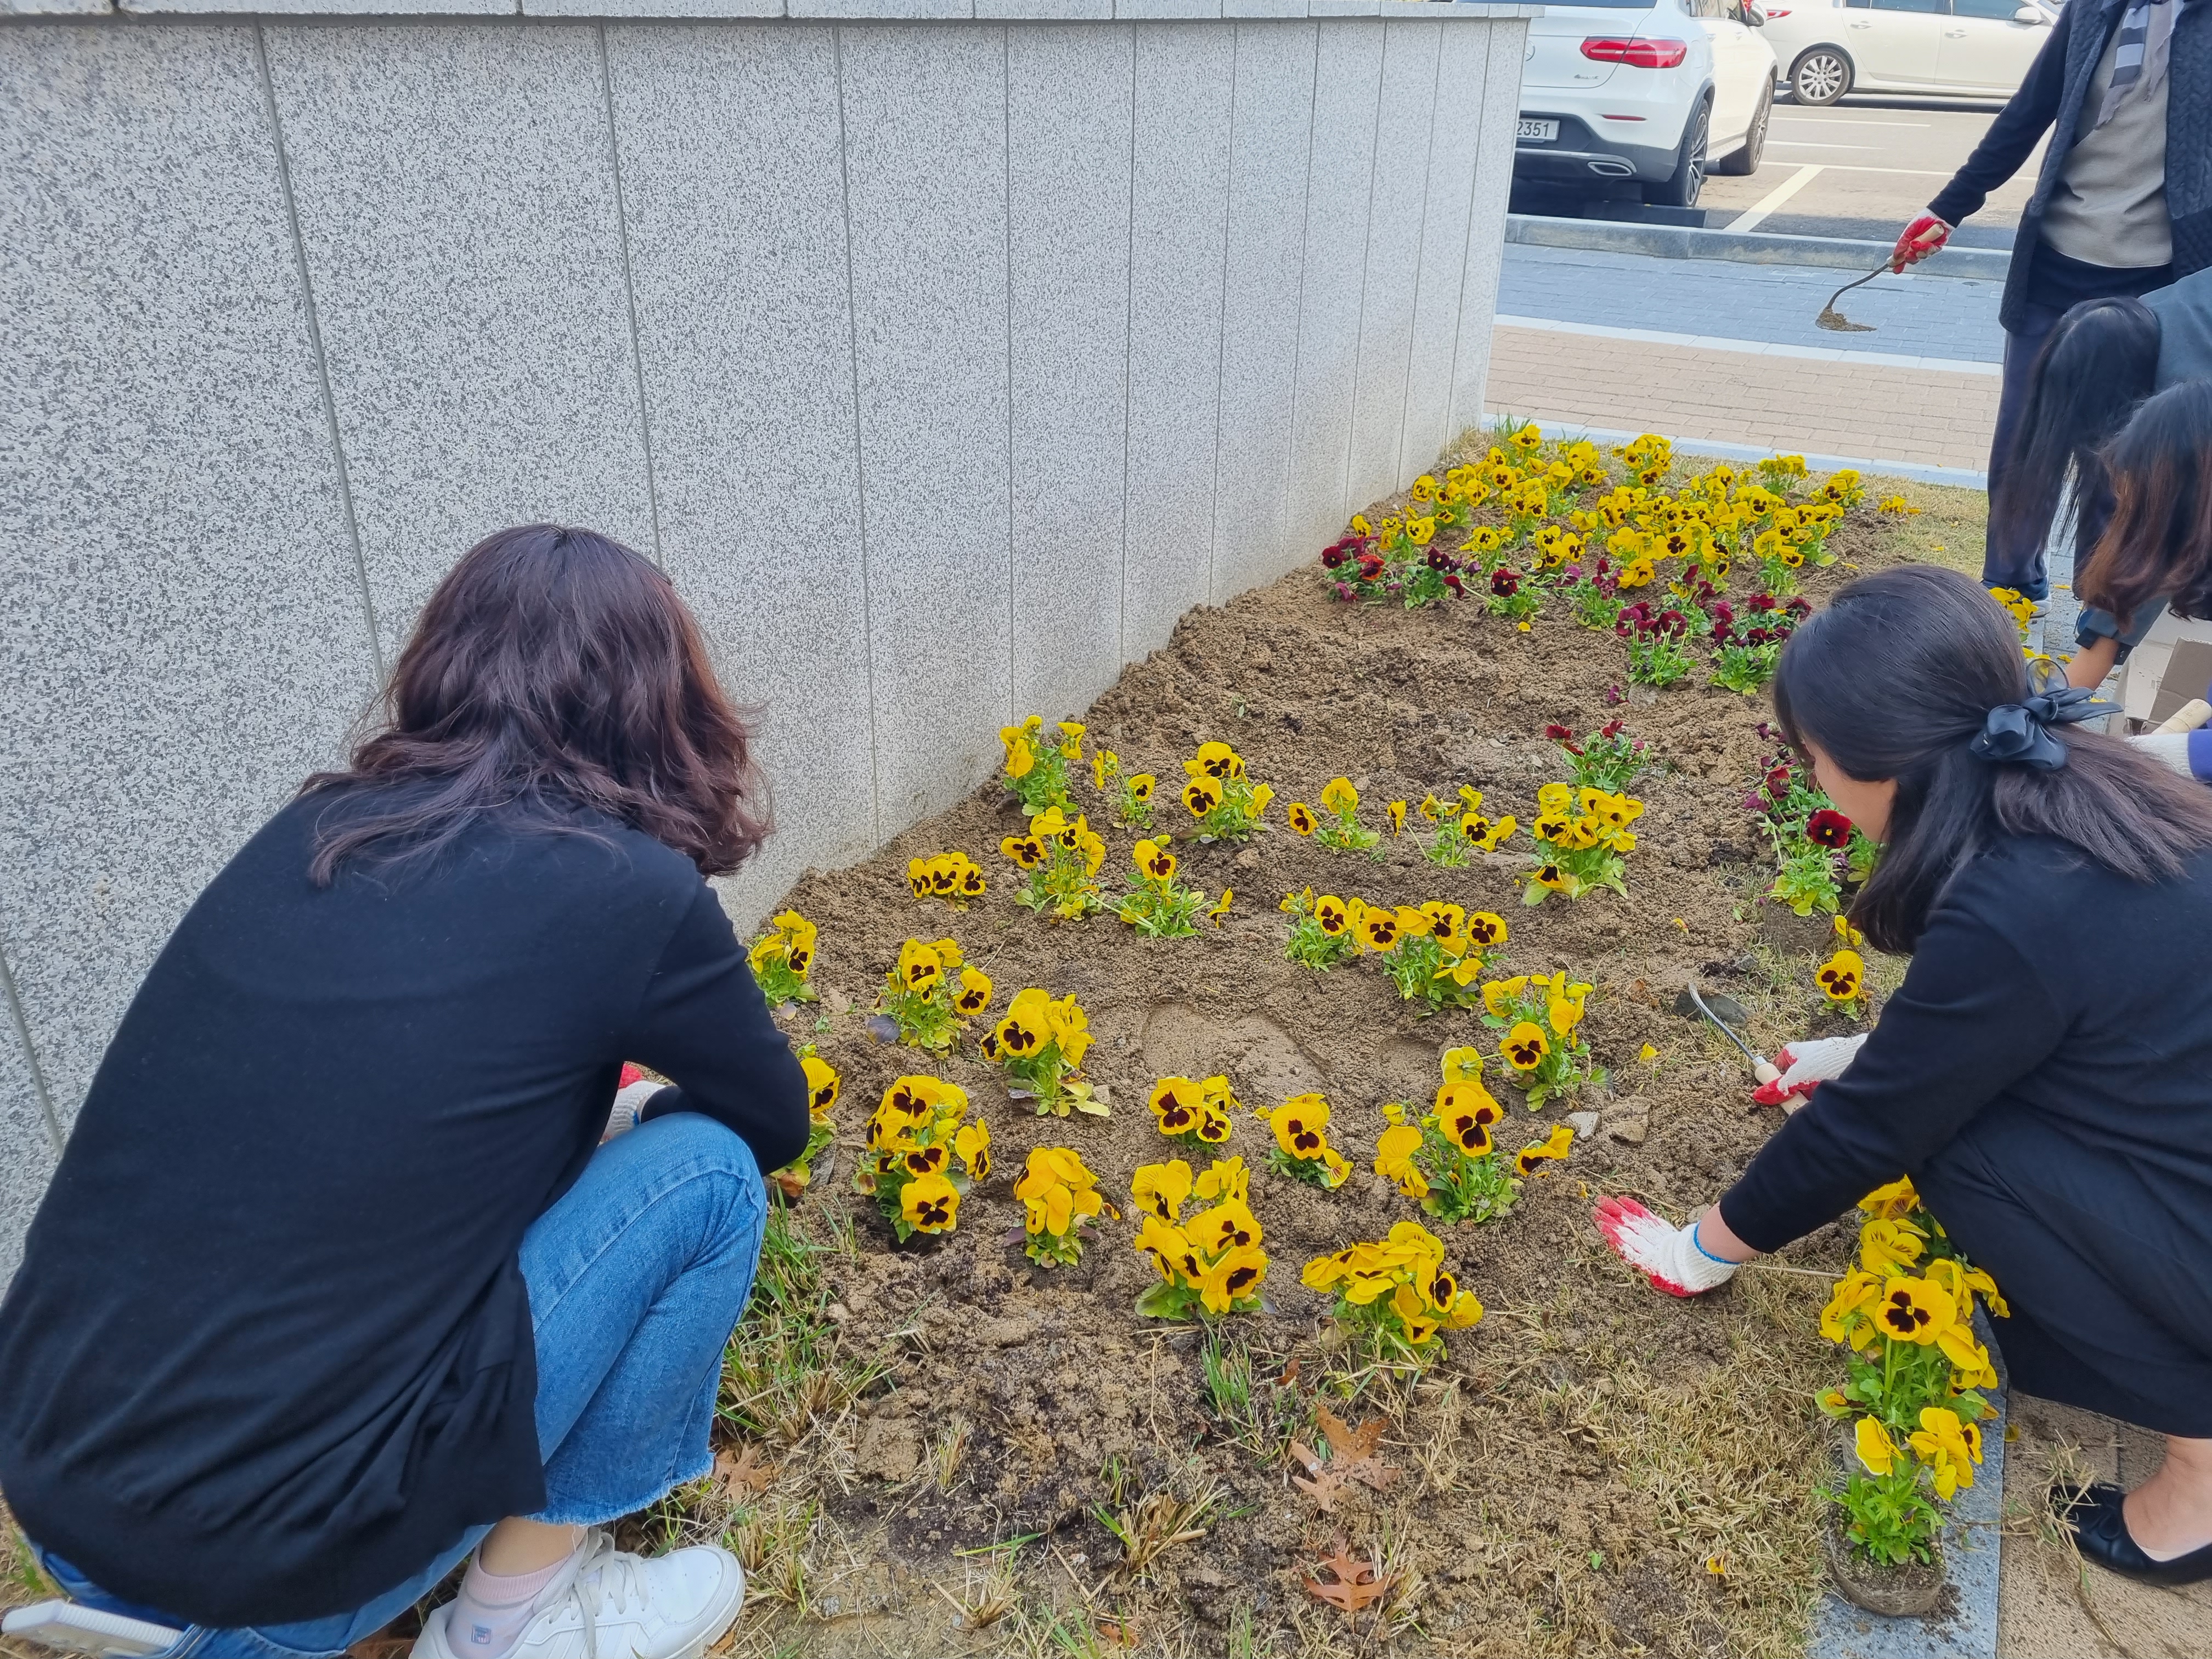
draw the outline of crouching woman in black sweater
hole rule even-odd
[[[1969,1260],[1994,1275],[2011,1309],[1996,1331],[2014,1386],[2163,1432],[2169,1454],[2161,1471],[2132,1493],[2094,1486],[2070,1513],[2084,1554],[2118,1571],[2168,1584],[2212,1579],[2212,793],[2111,738],[2076,728],[2089,693],[2033,696],[2012,625],[1965,576],[1911,566],[1854,581],[1797,631],[1782,659],[1774,689],[1780,723],[1838,806],[1885,848],[1850,916],[1877,949],[1912,954],[1909,973],[1853,1060],[1785,1122],[1717,1206],[1678,1231],[1622,1200],[1601,1204],[1598,1224],[1624,1255],[1677,1295],[1712,1289],[1741,1263],[1811,1231],[1903,1174]]]
[[[665,577],[640,556],[593,532],[541,526],[502,532],[471,550],[436,591],[392,675],[385,725],[339,773],[314,777],[215,878],[158,957],[103,1059],[0,1315],[0,1484],[48,1574],[79,1602],[180,1630],[170,1651],[239,1659],[339,1653],[408,1607],[474,1549],[459,1599],[435,1611],[413,1651],[436,1659],[586,1654],[658,1659],[696,1652],[732,1622],[744,1598],[738,1562],[708,1547],[647,1560],[614,1551],[600,1527],[707,1472],[722,1352],[749,1294],[766,1216],[761,1174],[796,1155],[807,1137],[806,1085],[706,877],[737,867],[767,828],[746,728],[719,689],[696,627]],[[623,1063],[635,1059],[674,1081],[623,1091],[623,1134],[602,1143]]]

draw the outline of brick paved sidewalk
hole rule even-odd
[[[1662,433],[1667,435],[1981,471],[1986,465],[2000,384],[1992,374],[1810,360],[1499,325],[1495,329],[1486,399],[1489,410],[1569,425]]]

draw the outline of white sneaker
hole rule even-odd
[[[735,1556],[716,1546],[693,1546],[653,1559],[616,1550],[608,1533],[593,1529],[576,1559],[575,1571],[549,1585],[507,1659],[695,1659],[735,1622],[744,1603],[744,1575]],[[411,1650],[410,1659],[467,1659],[447,1638],[451,1602],[433,1610]]]

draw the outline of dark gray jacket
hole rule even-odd
[[[2001,323],[2012,329],[2021,320],[2045,211],[2063,171],[2098,64],[2125,9],[2125,0],[2069,0],[2025,81],[1953,179],[1929,204],[1929,211],[1954,227],[1982,206],[1989,192],[2011,179],[2047,130],[2055,130],[2031,199],[2023,212],[2000,312]],[[2172,229],[2173,274],[2180,278],[2212,265],[2212,0],[2184,0],[2175,21],[2169,63],[2166,191]]]

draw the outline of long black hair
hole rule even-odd
[[[2085,567],[2078,568],[2075,584],[2078,595],[2128,623],[2150,601],[2165,596],[2178,616],[2212,619],[2212,381],[2196,380],[2179,384],[2145,402],[2102,453],[2117,497],[2112,518]]]
[[[2073,523],[2077,560],[2087,561],[2110,503],[2111,488],[2100,448],[2124,428],[2135,408],[2153,392],[2162,330],[2157,315],[2136,298],[2106,297],[2082,301],[2069,309],[2055,325],[2031,368],[2027,398],[2009,467],[2001,480],[1990,509],[1995,528],[2016,535],[2047,531],[2070,470],[2075,481]]]
[[[690,856],[703,874],[727,873],[751,854],[770,827],[765,787],[751,757],[752,730],[721,690],[699,629],[666,576],[634,550],[591,530],[540,524],[501,530],[470,549],[429,599],[384,689],[381,726],[354,750],[346,769],[311,776],[301,793],[333,797],[319,823],[309,878],[326,886],[346,860],[390,866],[423,862],[484,817],[552,829],[574,829],[580,811],[605,813]]]
[[[1897,783],[1883,855],[1851,908],[1851,920],[1879,950],[1910,951],[1949,881],[2000,835],[2045,836],[2069,844],[2085,859],[2138,883],[2175,878],[2192,855],[2212,848],[2212,792],[2114,738],[2071,725],[2051,732],[2067,750],[2067,764],[2050,771],[1980,758],[1968,750],[1991,708],[2023,701],[2031,688],[2014,626],[1978,584],[1957,571],[1914,564],[1857,579],[1800,627],[1784,650],[1773,684],[1782,731],[1799,748],[1810,744],[1854,780]]]

